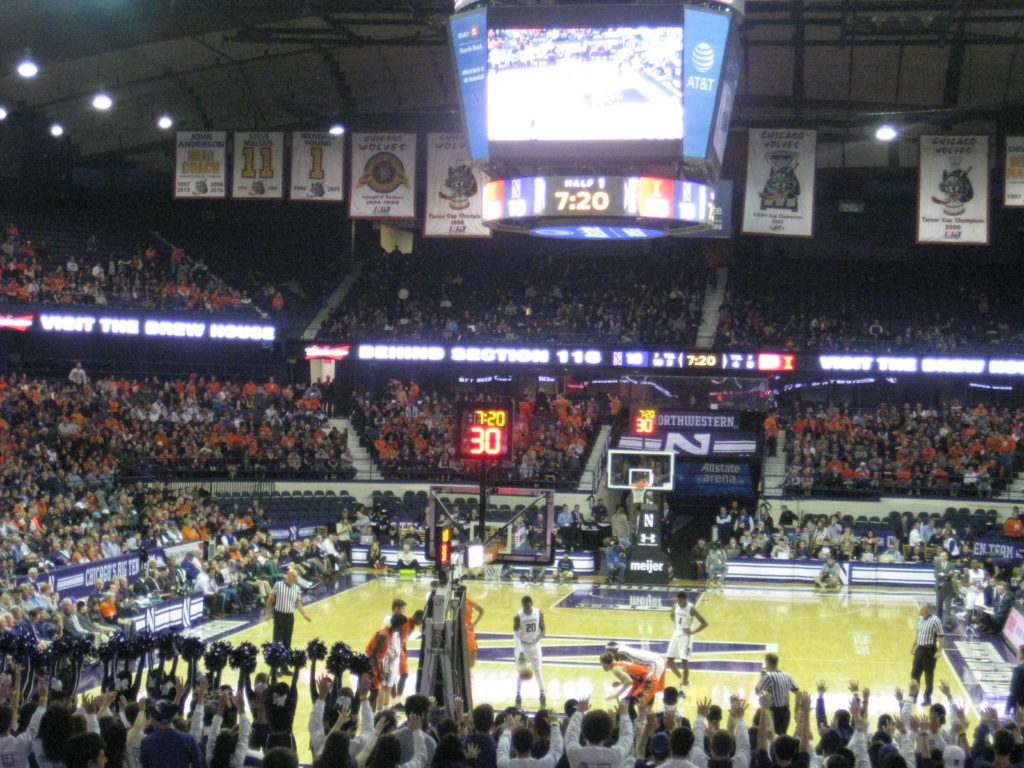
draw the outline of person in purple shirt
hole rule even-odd
[[[191,734],[178,731],[172,724],[172,720],[178,713],[178,706],[169,700],[161,699],[154,703],[152,711],[153,730],[142,739],[140,747],[140,763],[143,768],[205,768],[205,761],[198,744]]]

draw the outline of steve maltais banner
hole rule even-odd
[[[988,245],[989,239],[989,143],[987,135],[921,135],[920,141],[919,184],[917,241],[921,243],[939,243]]]
[[[175,179],[174,198],[223,199],[226,195],[226,131],[205,131],[203,132],[178,132],[176,136]]]
[[[238,199],[279,199],[283,197],[283,179],[284,147],[283,134],[279,132],[237,132],[232,135],[234,143],[232,197]]]
[[[469,161],[468,143],[463,133],[432,133],[427,135],[427,167],[426,212],[424,223],[424,235],[443,237],[490,237],[490,230],[482,224],[482,189],[489,178]]]
[[[415,190],[416,134],[396,133],[360,133],[352,136],[350,208],[350,216],[355,218],[385,219],[390,218],[407,219],[415,217]]]
[[[321,201],[334,202],[343,200],[344,135],[334,136],[327,132],[293,132],[291,136],[291,158],[290,199],[297,201]]]
[[[743,233],[804,237],[811,237],[813,233],[813,217],[816,153],[816,131],[795,129],[749,129],[748,156],[743,222]]]

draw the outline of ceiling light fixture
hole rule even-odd
[[[345,131],[345,127],[340,124],[333,124],[329,129],[329,133],[334,136],[338,136],[343,135]]]
[[[875,136],[880,141],[888,142],[894,140],[899,134],[898,130],[893,125],[886,124],[879,127],[876,131]]]
[[[103,92],[99,92],[93,97],[92,104],[93,107],[98,110],[103,111],[109,110],[113,105],[113,100],[109,95]]]
[[[173,119],[168,115],[164,114],[159,117],[157,121],[158,127],[163,130],[167,130],[171,128],[174,124]]]
[[[64,129],[62,125],[58,123],[51,124],[50,131],[51,135],[55,137],[61,137],[64,133]]]
[[[35,77],[38,73],[39,69],[38,65],[29,57],[27,57],[17,64],[17,73],[22,77],[27,79]]]

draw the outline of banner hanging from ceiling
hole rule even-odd
[[[985,135],[921,135],[920,149],[917,242],[922,243],[938,243],[987,245],[989,240],[989,139]]]
[[[426,210],[424,222],[424,235],[438,237],[490,237],[491,231],[482,224],[482,191],[488,177],[470,162],[468,143],[463,133],[432,133],[427,136],[427,165]]]
[[[174,197],[180,199],[223,199],[226,195],[226,131],[183,131],[176,134]]]
[[[1024,136],[1006,136],[1006,146],[1004,176],[1005,180],[1004,199],[1004,207],[1024,207]]]
[[[781,129],[749,129],[748,157],[743,222],[743,233],[812,238],[816,155],[816,130]]]
[[[234,132],[233,172],[232,197],[236,199],[279,199],[283,197],[284,183],[283,179],[284,149],[283,132],[257,132]]]
[[[344,135],[334,136],[327,132],[292,132],[291,137],[291,169],[289,197],[295,201],[337,202],[344,199],[343,179],[344,163]]]
[[[384,219],[393,218],[404,219],[415,218],[415,192],[416,134],[398,133],[362,133],[352,135],[350,216],[354,218]]]

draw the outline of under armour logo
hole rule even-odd
[[[648,544],[652,545],[657,542],[657,535],[653,533],[649,534],[643,533],[639,535],[639,543],[642,545]]]

